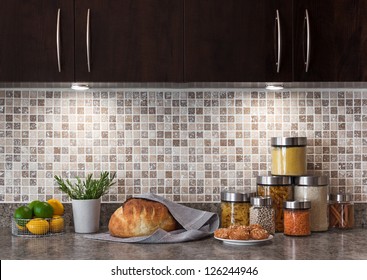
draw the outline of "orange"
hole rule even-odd
[[[33,208],[33,212],[36,218],[52,218],[54,211],[53,207],[48,203],[46,202],[39,202],[35,204]]]
[[[55,199],[50,199],[46,202],[49,203],[51,205],[54,210],[54,215],[58,215],[62,216],[64,213],[64,207],[63,205],[59,200]]]
[[[49,223],[50,225],[50,231],[54,233],[58,233],[63,231],[64,227],[64,221],[63,217],[62,217],[58,215],[54,215],[52,219],[51,219]]]

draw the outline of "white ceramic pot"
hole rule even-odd
[[[100,211],[101,199],[76,200],[72,200],[73,219],[74,223],[75,233],[93,233],[98,231],[99,229],[100,215]]]

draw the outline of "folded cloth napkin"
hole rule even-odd
[[[197,240],[211,235],[219,226],[219,216],[215,213],[195,209],[172,202],[160,196],[152,194],[144,194],[142,195],[135,196],[135,198],[141,198],[155,201],[164,204],[169,210],[171,214],[182,227],[182,229],[169,232],[161,229],[156,230],[154,233],[148,236],[144,236],[127,238],[121,238],[112,236],[108,233],[110,232],[84,235],[86,238],[109,241],[129,243],[173,243]]]

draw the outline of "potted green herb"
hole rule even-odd
[[[115,184],[114,180],[116,173],[110,176],[109,172],[101,172],[99,179],[92,179],[92,174],[88,174],[84,182],[78,177],[76,177],[77,182],[73,184],[68,179],[64,180],[55,175],[54,177],[61,191],[68,195],[72,200],[73,217],[75,232],[80,233],[90,233],[97,232],[99,229],[100,212],[101,198],[104,194],[108,193],[110,187]]]

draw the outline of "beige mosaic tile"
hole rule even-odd
[[[67,197],[61,194],[55,185],[53,177],[57,175],[72,179],[76,176],[85,177],[89,172],[97,176],[102,169],[117,173],[117,183],[103,199],[104,202],[123,202],[129,195],[152,192],[179,202],[219,202],[221,190],[225,188],[237,191],[255,191],[255,176],[268,173],[270,169],[270,137],[308,136],[308,170],[310,174],[323,174],[329,176],[331,191],[352,192],[356,202],[367,202],[367,110],[367,91],[361,90],[284,91],[280,92],[271,92],[244,90],[152,90],[91,91],[81,92],[44,90],[40,91],[0,90],[0,202],[27,202],[34,199],[47,199],[54,196],[67,202]]]

